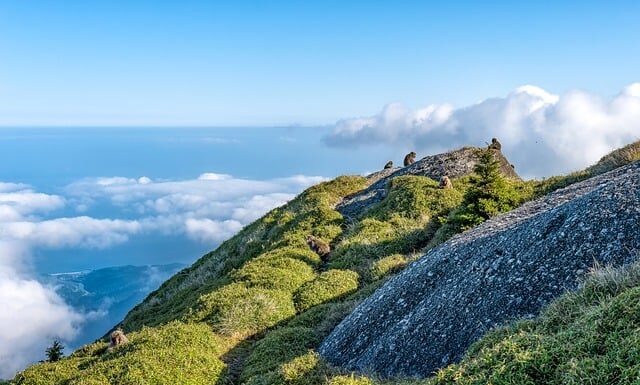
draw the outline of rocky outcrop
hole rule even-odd
[[[636,162],[557,191],[456,236],[428,253],[385,284],[359,306],[333,330],[321,345],[320,352],[329,362],[350,370],[374,372],[384,376],[428,376],[435,370],[460,359],[467,348],[489,329],[507,322],[536,315],[542,307],[568,289],[574,289],[580,280],[595,264],[619,266],[638,259],[640,246],[640,164]]]
[[[456,178],[471,174],[478,161],[478,147],[465,147],[460,149],[440,154],[428,156],[406,167],[382,170],[367,176],[371,183],[369,187],[358,193],[344,199],[336,208],[339,212],[348,217],[353,217],[362,213],[371,206],[383,200],[387,192],[386,186],[390,179],[404,175],[413,175],[426,176],[438,182],[442,176],[446,175],[450,178]],[[495,151],[496,157],[500,161],[502,173],[510,178],[519,178],[513,167],[500,151]]]

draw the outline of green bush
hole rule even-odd
[[[479,161],[474,168],[474,175],[471,180],[471,186],[466,192],[460,209],[456,211],[452,218],[453,224],[462,230],[475,226],[500,213],[508,211],[516,207],[522,200],[512,183],[501,174],[500,167],[500,162],[496,159],[493,151],[489,150],[484,150],[480,152]]]
[[[194,315],[189,318],[193,320],[202,320],[212,324],[215,330],[225,335],[246,336],[260,332],[295,315],[295,310],[290,293],[282,290],[273,290],[258,288],[248,288],[242,283],[233,283],[200,298],[200,302]]]
[[[274,289],[293,292],[303,284],[314,279],[316,276],[314,269],[306,263],[300,260],[278,255],[264,255],[250,261],[232,275],[234,280],[242,282],[251,287],[259,287],[267,289]]]
[[[382,258],[374,262],[371,266],[369,270],[369,276],[371,281],[374,281],[383,278],[389,274],[396,272],[402,269],[407,265],[408,261],[407,257],[403,255],[399,254],[394,254],[389,256]]]
[[[159,328],[145,328],[139,332],[129,333],[129,343],[111,353],[106,353],[106,343],[101,343],[80,353],[56,362],[32,366],[15,377],[14,383],[24,385],[52,385],[56,384],[79,385],[108,385],[112,384],[127,385],[147,384],[151,385],[182,384],[188,385],[215,384],[226,366],[218,357],[227,348],[224,341],[214,335],[209,327],[203,324],[184,324],[175,322]]]
[[[316,279],[305,284],[294,294],[294,300],[296,308],[300,311],[305,310],[313,306],[341,298],[348,294],[353,292],[358,289],[359,280],[359,276],[356,272],[348,270],[329,270],[320,274]]]
[[[328,379],[333,372],[319,356],[316,352],[310,350],[306,354],[301,355],[282,365],[276,370],[263,374],[251,377],[244,385],[322,385],[327,384]]]
[[[282,365],[308,352],[308,349],[313,348],[321,341],[313,328],[295,327],[286,327],[269,332],[264,338],[257,342],[253,351],[246,360],[241,376],[241,380],[245,381],[254,376],[268,373],[277,369]]]

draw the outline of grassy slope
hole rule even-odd
[[[439,189],[436,182],[424,177],[406,176],[394,179],[387,198],[362,217],[349,223],[333,208],[340,198],[364,188],[366,180],[360,177],[344,177],[312,187],[288,204],[271,212],[170,280],[130,313],[123,325],[133,343],[110,354],[103,353],[107,343],[98,342],[57,363],[35,365],[16,378],[23,384],[52,384],[73,383],[104,384],[115,381],[121,384],[149,383],[158,384],[176,381],[177,372],[184,376],[177,383],[277,383],[283,380],[279,375],[284,365],[302,365],[318,359],[308,350],[317,347],[322,338],[362,299],[372,292],[385,277],[403,267],[428,243],[439,226],[440,220],[461,202],[465,183],[461,180],[453,190]],[[161,339],[168,339],[167,346],[178,357],[187,358],[210,369],[207,373],[186,362],[175,361],[168,367],[164,361],[151,359]],[[305,245],[305,236],[310,233],[332,244],[333,253],[326,264]],[[140,371],[158,373],[142,383]],[[203,333],[198,342],[190,339],[194,334]]]
[[[363,299],[379,286],[384,279],[405,266],[426,246],[430,247],[451,235],[441,223],[461,203],[468,178],[454,180],[455,190],[439,190],[436,182],[425,177],[404,176],[392,180],[387,198],[360,217],[348,223],[333,207],[341,198],[363,188],[367,182],[362,177],[344,177],[312,187],[283,207],[274,210],[168,281],[129,314],[123,324],[132,343],[111,353],[105,353],[106,343],[100,342],[90,345],[58,363],[35,365],[15,378],[21,384],[229,384],[238,383],[261,384],[338,384],[371,383],[369,379],[340,374],[323,363],[314,351],[323,337]],[[565,177],[551,178],[542,182],[516,182],[524,200],[603,171],[592,169]],[[332,244],[333,251],[328,263],[324,263],[303,243],[306,234],[312,234]],[[453,378],[464,379],[470,365],[466,361],[459,366],[446,369],[437,377],[444,383]],[[623,157],[617,155],[613,166],[628,162],[630,151]],[[497,340],[507,332],[500,332],[486,338]]]

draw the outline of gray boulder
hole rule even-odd
[[[323,342],[319,351],[331,363],[350,370],[376,373],[383,376],[428,376],[439,368],[460,360],[467,348],[491,328],[518,319],[532,317],[539,313],[542,307],[567,290],[575,289],[579,281],[595,264],[618,266],[637,260],[640,247],[640,162],[629,165],[575,184],[520,207],[459,235],[429,252],[385,284],[344,319]]]

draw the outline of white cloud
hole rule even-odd
[[[6,184],[0,185],[0,222],[18,220],[28,215],[40,212],[40,213],[52,211],[63,207],[65,203],[63,199],[59,196],[33,192],[24,185]]]
[[[75,336],[84,318],[67,306],[53,290],[26,276],[17,267],[25,258],[26,250],[19,245],[4,241],[0,241],[0,310],[0,368],[0,378],[9,378],[28,364],[44,357],[44,351],[54,338],[69,340]]]
[[[202,173],[198,178],[198,180],[207,180],[211,181],[226,180],[231,178],[231,176],[226,174],[210,173]]]
[[[209,219],[200,219],[188,218],[185,223],[187,235],[191,238],[204,242],[218,243],[227,239],[242,229],[243,224],[235,220],[216,221]]]
[[[241,228],[275,207],[284,204],[304,188],[323,180],[319,177],[295,176],[264,181],[235,178],[227,174],[205,173],[195,179],[172,181],[154,180],[148,177],[108,177],[81,180],[66,187],[62,196],[33,191],[28,185],[0,182],[0,378],[7,378],[30,363],[43,358],[44,350],[53,338],[71,340],[78,331],[80,324],[100,317],[99,312],[79,315],[65,304],[52,288],[45,286],[30,276],[28,268],[30,252],[37,250],[89,248],[101,249],[124,243],[138,235],[178,235],[213,247],[237,233]],[[83,212],[84,216],[58,217],[54,215],[59,208],[68,211]],[[98,218],[90,216],[97,206],[113,218]]]
[[[0,239],[9,239],[23,241],[33,247],[57,248],[70,247],[103,248],[125,242],[130,234],[134,234],[140,231],[142,227],[138,221],[130,220],[97,219],[85,216],[69,218],[59,218],[34,222],[22,221],[6,223],[0,229]]]
[[[538,87],[528,85],[520,87],[505,97],[487,99],[472,105],[456,109],[449,104],[431,105],[421,109],[410,110],[397,103],[388,104],[377,116],[340,120],[331,134],[324,138],[326,143],[333,146],[347,146],[387,144],[398,146],[405,150],[416,149],[424,155],[466,145],[482,145],[492,137],[498,137],[503,145],[503,151],[523,176],[547,176],[583,168],[594,163],[608,152],[640,137],[640,83],[634,83],[612,98],[604,99],[582,91],[573,91],[561,96],[554,95]]]

